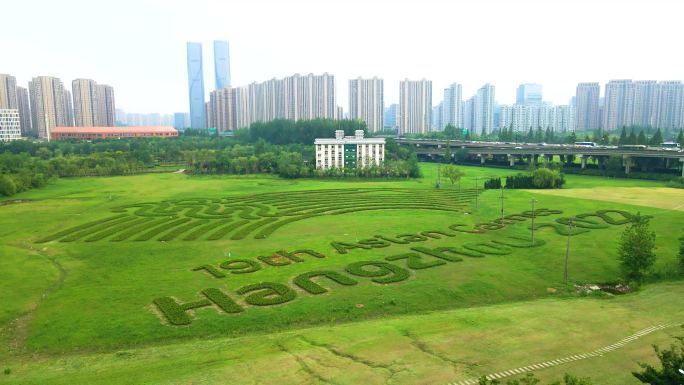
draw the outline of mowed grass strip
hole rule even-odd
[[[166,234],[158,239],[160,241],[170,241],[174,239],[184,233],[198,226],[203,225],[210,221],[206,219],[201,220],[197,220],[176,228],[172,231]]]
[[[250,220],[243,220],[237,221],[229,224],[219,229],[207,237],[208,240],[218,240],[222,238],[234,230],[250,222]]]
[[[36,243],[43,243],[55,240],[72,233],[78,231],[89,228],[96,225],[103,223],[109,222],[127,216],[127,214],[121,214],[91,222],[80,225],[66,229],[36,241]]]
[[[257,229],[261,227],[274,222],[280,218],[269,217],[256,222],[244,227],[235,233],[231,238],[231,240],[240,240],[245,238],[248,234]]]
[[[194,230],[183,238],[184,241],[193,241],[208,233],[208,232],[233,221],[233,219],[224,219],[222,220],[214,220],[209,223]]]
[[[148,221],[144,222],[132,227],[126,231],[120,233],[111,239],[109,240],[116,242],[123,241],[143,231],[147,230],[164,223],[170,221],[176,217],[164,217],[159,219],[148,218]]]
[[[70,242],[78,240],[86,236],[91,235],[98,232],[106,229],[112,226],[122,223],[130,222],[137,218],[133,216],[127,216],[123,217],[97,225],[89,227],[88,229],[82,230],[76,233],[73,233],[61,239],[60,242]]]
[[[101,240],[122,231],[126,230],[132,226],[136,226],[142,223],[144,223],[150,220],[149,218],[138,218],[134,221],[129,221],[122,223],[109,227],[90,236],[84,239],[85,242],[93,242]]]
[[[173,228],[179,225],[192,221],[192,218],[180,218],[170,222],[165,223],[150,230],[133,239],[135,241],[145,241],[149,240],[155,236],[160,234]]]

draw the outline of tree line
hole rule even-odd
[[[381,165],[355,169],[316,170],[313,140],[318,137],[333,138],[336,130],[344,130],[346,135],[353,135],[355,130],[367,130],[363,121],[342,120],[338,121],[319,119],[310,121],[298,121],[278,120],[266,123],[254,123],[250,128],[237,131],[233,137],[228,137],[208,134],[206,130],[188,130],[177,138],[140,138],[110,139],[87,141],[73,140],[42,142],[19,140],[0,144],[0,195],[9,196],[33,188],[41,187],[53,179],[61,177],[122,175],[146,172],[158,165],[174,165],[186,169],[193,174],[233,174],[266,173],[288,178],[312,177],[413,178],[421,176],[414,150],[398,146],[389,138],[386,144],[385,162]]]

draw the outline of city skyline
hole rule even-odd
[[[79,18],[70,13],[90,12],[93,4],[69,0],[64,2],[13,2],[5,7],[13,16],[0,25],[0,33],[14,38],[0,40],[0,50],[14,54],[3,56],[0,72],[13,74],[23,87],[36,75],[49,75],[69,81],[80,77],[98,80],[116,87],[119,104],[127,110],[167,113],[187,111],[187,89],[185,61],[185,41],[203,42],[205,56],[211,55],[211,42],[216,39],[230,40],[231,85],[245,85],[295,73],[332,73],[338,80],[339,106],[348,106],[346,83],[347,79],[377,77],[385,79],[385,105],[399,102],[399,89],[395,85],[402,79],[430,78],[436,90],[442,90],[455,81],[463,85],[463,95],[471,95],[484,83],[496,84],[500,104],[513,104],[518,84],[531,82],[543,84],[546,99],[556,104],[567,104],[577,83],[627,78],[677,80],[682,77],[676,47],[678,5],[671,1],[653,1],[643,8],[644,1],[615,2],[525,1],[514,5],[499,1],[453,4],[430,1],[408,7],[405,2],[363,1],[364,12],[357,14],[355,2],[330,2],[314,8],[308,0],[285,4],[261,1],[228,5],[204,0],[185,8],[180,2],[143,1],[134,3],[123,1],[106,20],[85,18],[77,25],[61,23],[63,19]],[[501,44],[502,36],[486,26],[497,25],[496,30],[515,30],[522,35],[531,36],[546,48],[542,56],[537,49]],[[611,44],[596,36],[619,28],[624,23],[645,21],[654,25],[658,28],[621,29],[621,37]],[[477,31],[471,39],[454,40],[449,32],[454,15],[468,15],[458,19],[459,29]],[[234,16],[243,14],[259,15],[260,21],[283,33],[273,35],[254,30],[251,19]],[[645,62],[625,53],[641,50],[659,51],[659,60]],[[355,54],[351,56],[337,44],[325,44],[332,41],[345,42],[354,41]],[[376,31],[390,32],[393,38],[382,37],[383,45],[366,38]],[[415,29],[403,30],[397,20],[420,20]],[[520,23],[530,11],[542,16],[530,23]],[[291,44],[295,36],[312,36],[307,44]],[[364,28],[348,29],[344,21],[352,18]],[[213,65],[204,65],[204,76],[212,81]],[[418,52],[431,52],[429,67]],[[440,49],[446,44],[456,44],[456,50]],[[578,20],[591,27],[578,29]],[[545,57],[560,58],[551,64]],[[212,89],[205,87],[205,101]],[[327,31],[321,34],[309,33],[313,30]],[[396,52],[402,52],[401,60],[396,60]],[[41,25],[36,30],[25,25]],[[563,11],[563,18],[557,17],[559,9]],[[33,12],[37,5],[43,12]],[[119,28],[123,21],[128,28]],[[85,29],[92,33],[78,33]]]

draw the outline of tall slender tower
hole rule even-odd
[[[376,77],[369,79],[364,79],[360,78],[349,80],[349,118],[355,120],[363,120],[366,124],[369,131],[372,132],[381,131],[384,125],[383,120],[384,105],[383,98],[383,80]]]
[[[198,129],[206,128],[205,103],[204,83],[203,78],[202,47],[200,43],[187,42],[187,59],[188,79],[191,128]]]
[[[230,64],[229,45],[228,41],[213,41],[214,53],[214,61],[215,83],[215,89],[219,90],[231,86],[230,69]]]

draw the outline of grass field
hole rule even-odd
[[[658,236],[655,277],[674,279],[678,272],[676,260],[677,239],[684,230],[684,214],[675,207],[684,200],[681,190],[668,189],[658,182],[568,176],[567,189],[556,191],[504,191],[504,225],[493,222],[501,217],[500,191],[475,191],[475,178],[516,173],[510,170],[468,167],[460,188],[445,181],[441,190],[433,189],[438,166],[423,163],[424,179],[383,181],[289,180],[260,176],[193,176],[170,174],[68,179],[13,197],[26,202],[0,206],[0,342],[0,365],[11,370],[0,381],[19,384],[220,383],[366,383],[427,384],[455,381],[584,352],[610,344],[650,326],[682,320],[684,282],[651,283],[641,292],[613,299],[583,299],[549,292],[549,288],[561,289],[566,241],[564,218],[580,215],[584,220],[571,239],[570,279],[578,283],[609,282],[620,277],[616,256],[617,239],[629,217],[636,212],[653,216],[651,223]],[[603,384],[635,384],[624,371],[635,368],[635,360],[651,360],[650,342],[665,343],[678,328],[666,328],[605,355],[539,371],[541,377],[556,378],[565,371],[600,375]],[[530,240],[532,198],[538,210],[534,246]]]

